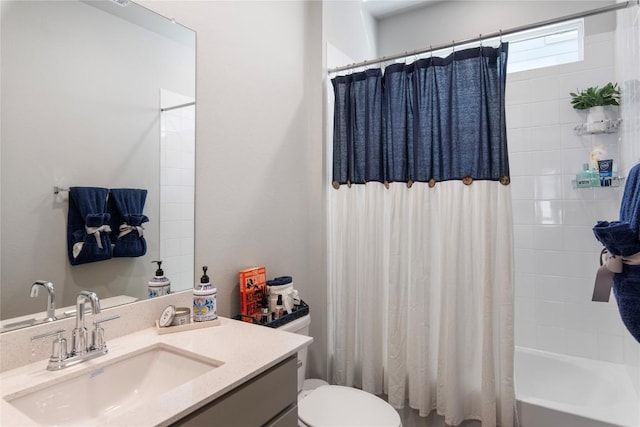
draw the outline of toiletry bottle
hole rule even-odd
[[[197,322],[213,320],[217,318],[217,312],[216,301],[217,291],[216,287],[211,284],[208,275],[206,274],[208,267],[203,265],[203,274],[199,283],[196,284],[193,290],[193,320]]]
[[[262,298],[261,305],[261,316],[260,323],[263,324],[269,323],[271,319],[269,308],[269,304],[267,295],[265,294],[264,293]]]
[[[282,294],[278,294],[275,309],[275,319],[280,319],[283,315],[283,303]]]
[[[598,164],[600,181],[600,186],[611,186],[612,179],[613,163],[613,159],[607,159],[605,160],[598,160]]]
[[[583,170],[576,174],[576,184],[577,188],[587,188],[591,187],[591,180],[592,176],[589,170],[589,166],[586,162],[583,166]]]
[[[270,319],[268,306],[264,306],[264,304],[261,308],[261,317],[260,322],[261,324],[265,324],[269,323]]]
[[[600,178],[599,171],[593,168],[589,170],[589,172],[591,176],[590,180],[591,182],[591,187],[600,187]]]
[[[148,283],[148,297],[151,298],[159,296],[168,295],[170,292],[170,282],[168,278],[164,276],[163,268],[162,270],[161,266],[163,261],[152,261],[152,263],[157,263],[157,269],[154,276]]]

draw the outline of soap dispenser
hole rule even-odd
[[[170,294],[170,282],[168,278],[164,276],[164,273],[161,267],[163,261],[152,261],[152,263],[157,263],[157,269],[154,276],[148,283],[148,297],[151,298]]]
[[[199,322],[213,320],[217,318],[217,311],[216,302],[217,290],[215,286],[213,286],[207,274],[208,266],[202,266],[203,274],[199,283],[196,284],[193,290],[193,320]]]

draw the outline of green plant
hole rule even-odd
[[[575,109],[582,110],[597,106],[613,105],[618,106],[620,99],[620,92],[617,83],[608,82],[603,88],[595,87],[591,87],[578,93],[571,92],[570,94],[572,98],[571,103]]]

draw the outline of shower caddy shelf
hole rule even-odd
[[[576,184],[576,180],[574,179],[571,180],[572,188],[575,190],[579,190],[600,189],[604,189],[617,188],[623,186],[625,178],[626,177],[614,176],[612,178],[611,176],[611,181],[610,185],[606,186],[590,187],[578,188]]]
[[[596,122],[582,123],[579,124],[574,127],[574,134],[579,135],[611,134],[617,132],[621,123],[622,119],[618,118],[613,120],[608,119]]]
[[[608,134],[612,134],[618,131],[622,119],[618,118],[613,120],[609,119],[600,121],[577,124],[574,128],[574,133],[579,136],[586,135]],[[610,177],[610,185],[604,186],[579,188],[577,187],[575,178],[571,180],[572,186],[573,189],[582,190],[597,188],[616,188],[623,185],[625,177],[617,176]]]

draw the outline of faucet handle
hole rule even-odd
[[[60,338],[61,334],[65,332],[65,330],[64,329],[60,329],[55,331],[39,334],[31,337],[31,341],[33,341],[39,339],[44,338],[55,335],[58,335],[58,338]]]
[[[31,341],[55,335],[58,337],[52,342],[52,352],[49,361],[50,366],[58,364],[58,365],[66,359],[68,355],[67,350],[67,341],[62,335],[65,331],[63,328],[58,330],[54,331],[37,335],[31,337]]]
[[[94,329],[92,332],[92,350],[106,350],[106,345],[104,341],[104,329],[99,325],[102,323],[116,319],[121,317],[118,315],[114,315],[109,317],[98,320],[93,321]]]

